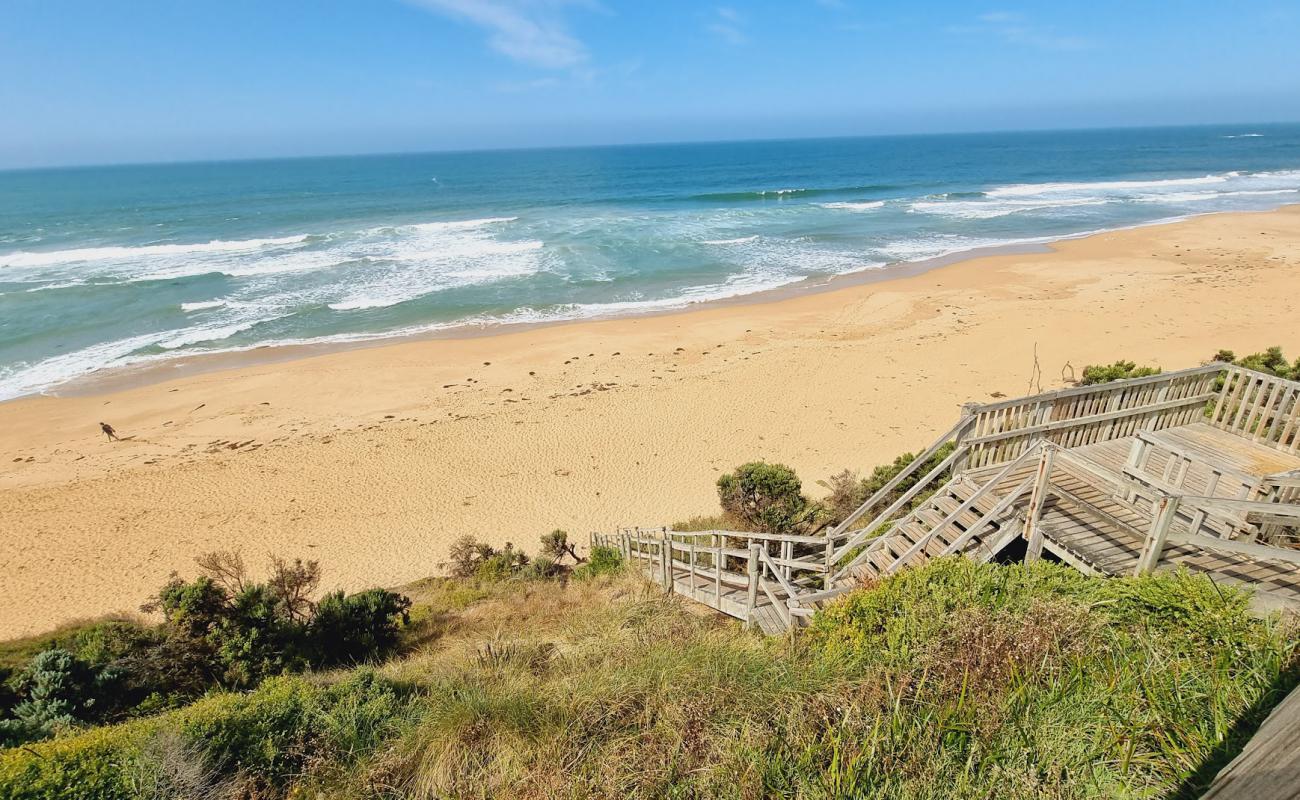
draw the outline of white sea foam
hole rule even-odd
[[[251,251],[263,248],[302,244],[307,238],[306,234],[296,236],[229,241],[215,240],[204,243],[96,247],[44,252],[30,252],[22,251],[0,255],[0,267],[37,267],[97,261],[149,258],[153,257]]]
[[[190,345],[227,339],[239,333],[250,329],[264,320],[252,320],[243,322],[212,327],[187,329],[182,333],[158,340],[152,344],[166,350],[174,350]]]
[[[46,284],[24,290],[28,293],[77,287],[86,285],[86,281],[76,280]]]
[[[436,222],[390,228],[387,236],[367,245],[365,250],[375,262],[358,281],[344,285],[342,296],[336,296],[326,304],[334,311],[352,311],[389,307],[414,300],[437,291],[522,277],[539,272],[544,266],[543,241],[533,239],[505,240],[496,238],[497,227],[516,219],[503,217],[459,222]]]
[[[1223,138],[1227,139],[1246,138],[1256,138],[1265,136],[1261,133],[1245,133],[1243,134],[1234,134],[1221,136]]]
[[[188,312],[224,307],[226,300],[215,300],[213,301],[204,301],[185,303],[180,304],[181,311]]]
[[[1103,197],[1081,197],[1073,198],[1010,200],[965,200],[919,201],[909,204],[909,213],[937,214],[968,219],[987,219],[1027,212],[1049,211],[1054,209],[1104,205],[1112,201]]]
[[[168,336],[181,334],[184,330],[173,330],[160,333],[151,333],[98,344],[45,359],[35,363],[22,362],[6,367],[0,367],[0,400],[10,399],[51,387],[107,367],[125,366],[139,359],[129,359],[130,354]]]
[[[816,204],[823,208],[828,209],[844,210],[862,212],[881,208],[885,205],[884,201],[863,201],[859,202],[831,202]]]
[[[700,243],[708,245],[725,245],[740,244],[752,242],[758,239],[757,235],[726,239],[704,240]]]
[[[1016,184],[994,188],[986,191],[985,196],[993,198],[1034,196],[1084,191],[1093,192],[1126,192],[1153,189],[1221,184],[1241,173],[1232,172],[1220,175],[1206,175],[1201,177],[1148,180],[1105,181],[1091,182],[1064,182],[1029,184]]]

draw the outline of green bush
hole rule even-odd
[[[1114,381],[1156,375],[1161,373],[1160,367],[1139,367],[1134,362],[1121,360],[1108,365],[1089,365],[1084,367],[1080,385],[1089,385],[1102,384]]]
[[[801,482],[796,473],[788,466],[758,461],[743,464],[730,473],[723,474],[717,481],[718,496],[724,512],[739,520],[750,529],[775,533],[794,533],[807,525],[815,514],[817,508],[803,496]]]
[[[143,793],[137,779],[141,758],[139,744],[147,733],[146,723],[133,723],[94,729],[76,736],[28,745],[22,748],[0,751],[0,800],[138,800],[149,795]]]
[[[338,591],[325,596],[317,607],[309,629],[314,664],[321,666],[362,663],[379,659],[391,652],[397,647],[399,634],[399,621],[408,625],[411,600],[405,596],[382,589],[372,589],[351,595]]]
[[[72,728],[76,723],[104,719],[114,708],[118,678],[116,672],[100,669],[63,649],[51,649],[36,655],[15,681],[19,700],[12,708],[12,719],[0,720],[0,746],[11,746],[48,737],[61,729]]]
[[[1220,350],[1213,356],[1212,361],[1230,363],[1290,380],[1300,380],[1300,358],[1293,363],[1288,361],[1283,352],[1281,347],[1273,346],[1262,352],[1254,353],[1238,359],[1232,350]]]
[[[602,575],[613,574],[621,570],[623,566],[623,558],[621,553],[617,548],[598,545],[592,548],[589,560],[575,569],[573,574],[574,580],[587,580]]]

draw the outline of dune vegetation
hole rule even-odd
[[[1094,579],[1053,564],[996,566],[949,558],[862,589],[818,615],[810,629],[790,639],[768,639],[653,588],[619,566],[614,552],[581,577],[444,578],[404,587],[413,604],[402,632],[407,654],[381,665],[271,677],[249,692],[218,691],[180,709],[39,742],[0,754],[0,798],[273,797],[385,798],[720,797],[1194,797],[1297,679],[1296,628],[1288,620],[1250,616],[1245,595],[1181,573],[1134,579]]]

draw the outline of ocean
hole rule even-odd
[[[345,157],[0,171],[0,400],[50,390],[92,371],[165,359],[279,344],[354,341],[426,332],[651,312],[987,247],[1033,243],[1215,211],[1260,210],[1300,201],[1300,125],[1240,125],[1213,127],[883,137]]]

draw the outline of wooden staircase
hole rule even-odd
[[[908,566],[918,565],[939,557],[959,552],[982,561],[988,561],[1020,533],[1024,518],[1012,509],[998,509],[1000,497],[991,492],[980,494],[981,486],[967,476],[959,476],[943,485],[929,498],[871,542],[841,580],[852,583],[893,574]],[[968,531],[983,520],[982,528],[965,537]]]
[[[612,534],[592,533],[592,546],[612,547],[667,591],[682,594],[771,634],[801,625],[826,602],[862,584],[944,556],[958,555],[989,562],[1016,539],[1023,537],[1026,561],[1049,555],[1084,572],[1109,575],[1146,574],[1161,566],[1183,566],[1253,588],[1287,606],[1300,608],[1300,552],[1286,544],[1300,535],[1300,383],[1218,363],[1187,370],[964,407],[962,417],[834,528],[814,536],[730,531],[677,532],[662,528],[623,528]]]

